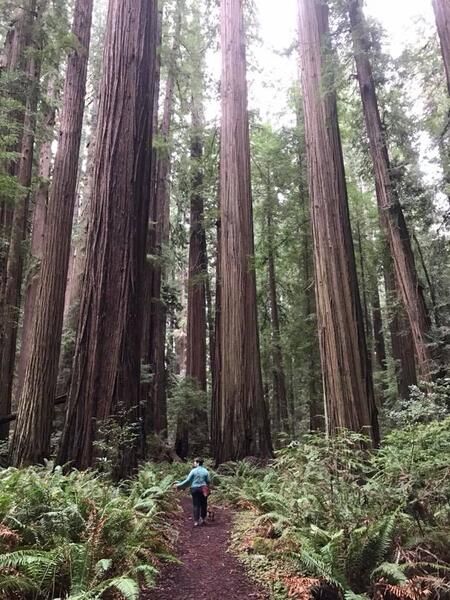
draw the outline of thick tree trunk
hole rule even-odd
[[[391,313],[389,323],[389,327],[391,338],[392,354],[395,364],[395,368],[399,393],[401,398],[408,399],[410,392],[410,386],[417,385],[417,381],[416,366],[414,358],[414,344],[408,320],[406,316],[402,305],[397,306],[398,292],[392,266],[389,265],[384,267],[385,286],[388,297],[388,307],[391,307]]]
[[[67,416],[60,455],[62,462],[70,461],[80,469],[93,465],[94,447],[99,425],[107,419],[123,416],[119,423],[129,426],[136,423],[140,394],[141,327],[143,312],[143,277],[146,249],[151,167],[152,114],[154,102],[154,77],[156,10],[154,2],[146,0],[112,0],[109,5],[98,122],[93,198],[86,259],[86,274],[83,284],[77,342]],[[119,445],[120,457],[115,476],[122,477],[130,473],[135,464],[135,445],[128,441]]]
[[[206,392],[207,386],[207,351],[206,336],[207,330],[206,307],[206,285],[207,271],[206,238],[203,220],[204,216],[204,202],[202,194],[203,174],[201,162],[203,154],[201,103],[198,98],[193,96],[192,101],[191,178],[190,234],[187,312],[186,365],[186,378],[199,390]],[[180,457],[184,458],[188,455],[191,423],[195,426],[197,442],[204,447],[207,441],[208,433],[207,405],[194,411],[193,418],[190,424],[179,420],[177,430],[176,450]]]
[[[35,195],[33,216],[29,265],[24,293],[24,304],[20,356],[18,365],[17,386],[14,396],[19,399],[22,392],[26,366],[30,358],[32,325],[36,303],[40,270],[43,253],[43,246],[52,161],[52,145],[56,115],[55,100],[55,82],[52,77],[48,85],[46,106],[44,114],[45,138],[40,148],[39,157],[38,175],[39,181]]]
[[[30,57],[28,65],[28,96],[26,104],[24,125],[21,148],[21,154],[18,166],[17,178],[18,184],[25,190],[20,192],[15,203],[6,271],[6,282],[4,298],[2,346],[0,368],[0,415],[9,414],[11,410],[11,402],[16,352],[18,326],[21,303],[21,294],[24,258],[23,244],[27,236],[27,232],[30,192],[32,173],[37,108],[39,96],[39,85],[41,66],[38,47]],[[3,425],[0,429],[0,438],[7,439],[9,432],[9,425]]]
[[[11,452],[12,461],[16,465],[40,462],[49,455],[53,405],[56,389],[63,317],[66,280],[68,267],[82,125],[84,108],[93,0],[76,0],[72,31],[79,45],[69,56],[64,91],[64,101],[59,139],[47,212],[46,228],[36,304],[31,340],[31,353],[26,367],[22,393],[19,402],[16,426]]]
[[[37,106],[40,65],[36,47],[34,52],[30,52],[31,47],[39,43],[34,29],[37,5],[36,0],[31,0],[17,10],[12,24],[7,32],[2,67],[9,72],[11,81],[8,87],[8,94],[20,107],[12,112],[11,119],[17,127],[18,141],[7,150],[17,153],[18,157],[4,163],[2,167],[10,178],[14,177],[18,184],[26,188],[30,187],[33,157],[35,116]],[[23,264],[23,243],[25,239],[29,201],[29,190],[17,190],[13,205],[10,199],[1,198],[1,235],[5,242],[0,253],[0,416],[11,413],[11,400],[18,325]],[[9,425],[2,425],[0,429],[0,439],[7,439],[9,432]]]
[[[149,251],[153,256],[150,278],[150,311],[148,340],[150,345],[148,349],[148,361],[153,377],[149,392],[149,399],[147,411],[147,430],[165,437],[167,436],[167,410],[166,385],[167,381],[166,364],[166,327],[167,311],[162,295],[162,288],[165,277],[165,270],[163,264],[163,250],[169,239],[171,154],[170,141],[171,127],[173,112],[176,65],[181,27],[181,14],[177,13],[174,34],[169,60],[169,69],[165,87],[162,122],[158,133],[164,145],[157,153],[156,176],[153,200],[150,215]]]
[[[275,408],[277,415],[276,421],[279,426],[277,433],[281,432],[285,433],[289,433],[289,419],[287,399],[285,371],[284,370],[281,341],[277,286],[275,261],[273,219],[271,201],[273,201],[268,195],[267,202],[267,231],[268,253],[268,273],[269,295],[272,335],[271,343],[272,363],[272,382]],[[267,193],[270,194],[270,188]]]
[[[432,0],[433,7],[435,15],[436,23],[440,41],[442,54],[445,68],[448,91],[450,95],[450,3],[446,0]]]
[[[349,11],[357,72],[374,171],[377,197],[381,225],[386,237],[393,262],[398,291],[409,320],[414,342],[415,354],[420,377],[425,381],[431,378],[431,359],[428,345],[428,337],[430,322],[421,287],[417,274],[409,233],[403,213],[390,173],[390,160],[379,111],[375,86],[369,56],[370,44],[367,38],[367,28],[361,6],[361,0],[350,0]]]
[[[250,166],[249,130],[248,125],[245,38],[242,0],[221,0],[222,93],[222,109],[220,185],[221,191],[220,208],[221,212],[220,285],[220,331],[218,338],[220,345],[221,368],[217,376],[218,437],[215,449],[217,462],[237,459],[256,454],[269,457],[272,452],[268,412],[263,395],[258,332],[255,272],[253,262],[254,250]]]
[[[331,56],[327,5],[319,0],[299,0],[299,23],[306,137],[308,151],[310,196],[314,246],[315,283],[321,360],[323,375],[327,428],[330,435],[342,428],[348,428],[358,432],[365,431],[377,442],[378,432],[372,380],[365,337],[350,224],[345,176],[337,114],[337,105],[333,79],[330,73]]]
[[[75,334],[78,327],[80,308],[80,301],[85,267],[87,238],[94,184],[95,164],[98,117],[99,97],[97,96],[94,101],[91,114],[90,125],[90,134],[86,160],[87,166],[82,196],[79,203],[74,221],[78,230],[71,247],[72,258],[69,262],[71,272],[67,278],[67,285],[65,294],[63,326],[63,331],[68,331]],[[59,365],[59,371],[57,395],[69,392],[75,348],[75,343],[63,344]]]

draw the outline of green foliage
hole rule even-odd
[[[269,562],[294,574],[318,578],[347,598],[369,597],[378,585],[407,586],[415,575],[436,574],[442,577],[442,571],[449,568],[445,561],[449,561],[450,482],[448,478],[448,457],[450,453],[450,418],[441,421],[411,426],[388,434],[380,450],[369,452],[364,449],[364,438],[356,434],[344,432],[335,439],[327,439],[322,436],[308,436],[302,444],[293,444],[278,453],[272,464],[263,469],[247,462],[225,464],[217,473],[222,494],[237,505],[257,513],[245,535],[252,537],[251,554],[267,556]]]
[[[144,466],[135,481],[115,487],[101,479],[93,472],[63,474],[59,468],[53,470],[34,468],[22,470],[9,469],[0,471],[0,596],[6,600],[16,598],[17,593],[32,595],[33,600],[68,597],[72,600],[85,600],[105,597],[106,592],[114,591],[116,597],[126,600],[137,599],[140,585],[153,586],[160,561],[167,557],[172,542],[167,520],[173,501],[170,490],[173,479],[170,475],[162,476],[153,466]]]

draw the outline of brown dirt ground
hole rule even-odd
[[[228,550],[232,525],[232,513],[227,509],[220,507],[214,507],[215,519],[204,526],[193,527],[193,522],[190,498],[186,497],[181,502],[183,511],[180,521],[180,534],[177,546],[177,557],[182,561],[181,565],[170,564],[163,569],[156,589],[142,592],[140,600],[269,600],[268,594],[260,590],[247,576],[243,567]]]

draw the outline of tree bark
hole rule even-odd
[[[434,8],[435,17],[441,48],[445,69],[448,92],[450,96],[450,5],[448,0],[432,0],[433,10]]]
[[[386,237],[393,262],[397,288],[409,320],[414,342],[416,360],[421,379],[429,381],[431,374],[431,358],[428,346],[428,338],[430,321],[416,269],[415,261],[408,229],[404,216],[391,176],[390,159],[380,116],[376,92],[369,55],[370,45],[367,35],[367,28],[361,6],[361,0],[350,0],[349,11],[355,59],[371,156],[374,170],[376,190],[381,226]]]
[[[28,95],[26,103],[21,150],[21,154],[18,165],[17,178],[18,183],[22,188],[16,200],[14,210],[6,271],[6,280],[3,311],[3,330],[0,369],[0,414],[10,414],[16,353],[17,337],[21,303],[21,294],[24,258],[23,244],[27,237],[27,233],[30,191],[32,175],[36,119],[36,114],[39,97],[39,86],[41,67],[41,60],[39,54],[39,36],[35,30],[31,45],[36,45],[28,60]],[[9,426],[3,424],[0,428],[0,437],[5,440],[9,434]]]
[[[38,37],[35,27],[37,0],[31,0],[22,8],[17,9],[14,20],[9,29],[6,36],[4,57],[2,67],[13,77],[8,90],[9,95],[20,107],[11,112],[11,121],[17,125],[18,141],[7,150],[17,153],[18,157],[8,161],[2,167],[9,176],[25,189],[17,189],[13,206],[10,199],[1,198],[1,233],[5,243],[0,254],[0,416],[11,413],[11,400],[18,325],[23,264],[23,243],[26,237],[26,231],[33,157],[34,143],[35,113],[37,108],[40,64],[37,54]],[[9,432],[9,424],[0,426],[0,439],[7,439]],[[34,44],[34,52],[29,51]]]
[[[203,220],[204,216],[204,202],[202,189],[203,183],[203,174],[201,162],[203,154],[202,125],[202,100],[196,96],[197,90],[192,95],[192,107],[191,122],[192,126],[191,143],[191,186],[189,261],[187,313],[186,360],[186,379],[192,383],[196,389],[206,392],[207,386],[207,353],[206,334],[207,330],[206,307],[206,285],[207,271],[206,238]],[[193,411],[193,417],[190,423],[178,421],[176,440],[177,455],[185,459],[189,452],[189,443],[191,436],[191,422],[195,427],[198,444],[203,437],[203,446],[206,445],[208,434],[208,424],[207,409],[206,405]]]
[[[391,265],[385,265],[384,272],[386,290],[388,298],[388,307],[390,307],[390,314],[389,327],[391,339],[392,351],[395,367],[398,389],[401,398],[408,399],[410,392],[410,386],[417,385],[417,381],[416,366],[414,358],[414,344],[408,320],[406,316],[402,305],[397,306],[398,293],[393,269]]]
[[[319,0],[299,0],[299,23],[306,138],[308,151],[310,196],[314,246],[315,283],[321,360],[324,386],[327,430],[330,435],[343,428],[369,433],[377,444],[378,432],[373,387],[364,331],[362,310],[358,287],[354,250],[352,241],[344,167],[337,114],[337,105],[333,79],[330,68],[332,59],[329,39],[328,6]]]
[[[69,258],[79,154],[84,108],[88,57],[89,51],[93,0],[76,0],[72,31],[79,45],[69,56],[64,89],[64,99],[59,140],[50,192],[42,260],[36,303],[38,309],[35,314],[31,338],[31,353],[26,367],[22,393],[19,401],[17,421],[11,451],[12,461],[16,466],[40,462],[49,455],[52,418],[53,414],[53,400],[55,396],[63,319],[65,290]]]
[[[54,77],[48,83],[46,106],[43,119],[45,128],[45,138],[40,147],[38,173],[39,182],[35,193],[32,226],[30,257],[27,278],[24,293],[24,304],[20,356],[18,365],[17,386],[14,396],[19,399],[22,392],[26,366],[30,358],[31,348],[31,334],[37,294],[40,269],[43,253],[43,246],[52,161],[52,145],[56,115],[55,98],[56,93]]]
[[[154,104],[154,70],[157,11],[153,0],[111,0],[108,12],[99,112],[91,222],[89,227],[86,262],[86,274],[83,283],[77,341],[67,415],[59,459],[82,469],[92,466],[95,455],[94,447],[99,424],[110,418],[117,419],[120,412],[123,416],[123,426],[136,424],[140,393],[141,325],[143,314],[143,292],[142,285],[146,250],[151,168],[152,113]],[[135,443],[129,442],[118,447],[120,457],[114,474],[117,478],[129,475],[136,463]]]
[[[167,409],[166,386],[167,381],[166,364],[166,326],[167,312],[165,303],[162,297],[162,288],[165,277],[165,271],[163,262],[163,250],[169,239],[171,154],[170,141],[171,127],[173,112],[176,65],[181,27],[181,13],[177,12],[176,17],[174,36],[170,52],[168,76],[165,85],[164,100],[162,121],[159,132],[163,147],[157,152],[156,175],[154,190],[154,197],[150,214],[149,251],[153,256],[150,277],[150,312],[147,356],[153,377],[149,392],[147,423],[147,430],[165,437],[167,436]]]
[[[250,164],[249,129],[248,125],[245,38],[242,0],[221,0],[221,31],[222,65],[221,99],[222,107],[220,186],[221,233],[220,264],[220,331],[219,336],[221,364],[217,377],[218,438],[215,446],[216,462],[239,459],[249,455],[271,456],[272,451],[269,417],[263,394],[259,347],[255,273],[253,263],[254,251]]]

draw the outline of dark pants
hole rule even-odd
[[[192,488],[191,491],[193,503],[193,509],[194,521],[198,522],[200,518],[206,519],[207,513],[207,497],[203,493],[201,488]]]

